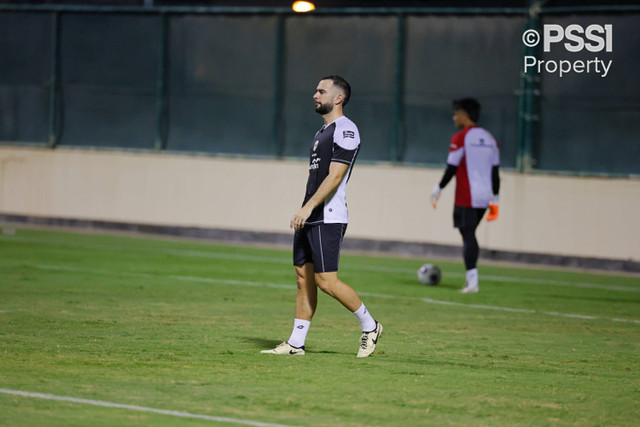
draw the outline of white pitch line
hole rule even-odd
[[[640,292],[640,288],[624,286],[612,286],[589,283],[581,282],[570,282],[548,279],[529,278],[508,276],[481,275],[481,278],[493,281],[509,283],[527,283],[554,286],[572,287],[592,289],[610,290],[628,292]],[[416,274],[417,269],[413,269],[400,267],[370,266],[359,266],[345,265],[344,270],[354,269],[364,271],[370,271],[388,273],[399,273]],[[465,273],[449,272],[445,274],[448,277],[461,278],[465,278]]]
[[[611,286],[581,282],[569,282],[556,280],[507,276],[483,275],[482,277],[489,280],[494,281],[510,283],[527,283],[554,286],[573,287],[591,289],[596,289],[627,292],[640,292],[640,288],[624,286]],[[208,258],[260,262],[269,262],[285,264],[291,264],[290,260],[283,258],[213,252],[186,250],[163,250],[163,252],[178,256]],[[369,265],[369,266],[346,264],[343,269],[343,271],[353,270],[374,272],[415,274],[417,269],[402,267],[392,267]],[[465,273],[447,273],[446,275],[452,277],[465,277]]]
[[[286,289],[293,289],[297,286],[283,284],[279,284],[263,282],[243,281],[222,279],[204,278],[200,277],[188,276],[165,276],[177,280],[221,284],[235,284],[249,286],[264,286],[273,288]]]
[[[398,298],[405,299],[418,299],[426,303],[441,305],[454,306],[469,308],[488,310],[511,312],[530,314],[542,314],[551,316],[571,318],[590,320],[595,320],[601,318],[597,316],[568,313],[545,311],[540,311],[532,309],[524,309],[496,306],[476,304],[469,304],[451,301],[434,300],[430,298],[426,298],[399,296],[392,296],[388,295],[359,292],[359,295],[366,296],[389,299],[394,299]],[[602,318],[610,321],[640,324],[640,320],[635,319],[613,318]]]
[[[257,421],[205,415],[191,413],[182,411],[168,410],[133,405],[116,403],[107,401],[93,400],[48,394],[20,391],[21,390],[0,389],[0,393],[17,396],[75,403],[102,407],[123,409],[167,415],[185,418],[192,418],[210,421],[239,424],[260,427],[292,427],[287,425],[268,423]]]
[[[264,282],[246,281],[227,279],[220,279],[201,277],[173,275],[156,275],[141,273],[96,269],[86,269],[67,266],[38,265],[37,268],[45,270],[61,271],[78,272],[82,273],[99,274],[114,276],[120,275],[132,277],[152,278],[157,277],[162,277],[180,281],[188,281],[205,283],[250,286],[264,286],[276,288],[281,288],[292,289],[296,287],[292,285],[277,284]]]
[[[541,314],[559,317],[583,319],[589,320],[602,319],[618,322],[626,322],[640,324],[640,320],[634,319],[612,318],[603,318],[596,316],[569,313],[565,313],[506,307],[445,301],[419,297],[404,296],[359,292],[360,295],[378,298],[389,299],[402,299],[419,300],[427,303],[434,304],[464,307],[469,308],[531,314]],[[250,281],[246,281],[187,276],[163,275],[152,275],[140,273],[134,273],[118,271],[85,269],[65,266],[38,265],[37,268],[48,270],[54,270],[76,272],[82,272],[96,274],[103,274],[115,276],[120,275],[139,277],[161,277],[181,281],[188,281],[205,283],[250,286],[254,287],[261,286],[282,289],[295,289],[294,285]]]
[[[515,282],[536,284],[554,286],[570,287],[590,289],[596,289],[613,291],[632,292],[640,292],[640,288],[637,288],[625,286],[612,286],[581,282],[566,282],[557,280],[528,278],[518,278],[506,276],[482,275],[480,277],[493,281],[510,283]],[[452,275],[459,277],[465,277],[465,273],[453,273]]]
[[[96,269],[86,269],[67,266],[41,265],[37,265],[37,269],[48,270],[60,271],[79,272],[83,272],[95,274],[118,275],[149,278],[156,276],[144,273],[138,273],[119,271]]]
[[[212,252],[188,250],[161,250],[161,252],[173,255],[187,257],[221,259],[243,261],[264,262],[286,264],[292,264],[292,259],[281,257],[275,257],[252,255],[236,254],[232,253]]]

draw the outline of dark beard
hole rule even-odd
[[[315,111],[320,114],[323,115],[330,113],[333,109],[333,104],[321,104],[321,105],[315,108]]]

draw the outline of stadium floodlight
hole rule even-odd
[[[312,2],[304,1],[295,1],[292,5],[292,9],[296,12],[302,13],[309,12],[315,10],[315,6]]]

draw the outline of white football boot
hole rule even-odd
[[[478,269],[473,269],[471,270],[467,270],[466,275],[466,282],[464,287],[459,292],[465,294],[470,293],[476,293],[479,291],[478,280]]]
[[[357,355],[358,358],[362,358],[367,357],[373,353],[376,347],[378,340],[382,334],[383,330],[382,325],[378,322],[376,322],[376,330],[369,332],[363,332],[361,339],[361,343]]]
[[[263,354],[269,354],[290,355],[305,355],[305,351],[304,346],[299,348],[293,347],[287,342],[283,342],[273,349],[265,350],[260,351]]]
[[[465,285],[459,292],[464,294],[471,293],[476,293],[479,291],[479,287],[477,286],[470,286],[468,282]]]

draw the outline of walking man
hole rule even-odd
[[[337,272],[342,241],[347,227],[348,217],[345,195],[346,187],[359,150],[360,138],[357,126],[342,113],[349,100],[351,89],[347,81],[336,75],[323,78],[318,84],[314,95],[315,109],[324,118],[324,126],[315,134],[310,151],[309,173],[303,205],[292,217],[289,227],[294,228],[293,259],[297,280],[297,294],[294,325],[290,338],[273,349],[261,351],[262,353],[304,355],[306,337],[317,306],[317,288],[334,298],[355,315],[361,324],[362,334],[357,357],[368,357],[375,350],[377,342],[383,331],[382,325],[373,318],[354,290],[338,278]]]

